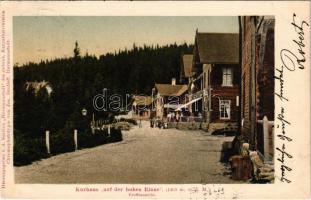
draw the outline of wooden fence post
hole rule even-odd
[[[79,149],[78,148],[78,142],[77,133],[77,129],[75,129],[74,132],[74,138],[75,150]]]
[[[263,122],[263,134],[264,132],[263,136],[264,138],[263,137],[264,141],[264,155],[265,159],[269,159],[269,122],[267,117],[265,116],[264,115]]]
[[[108,136],[110,136],[111,132],[110,123],[108,126]]]
[[[50,133],[49,130],[46,130],[45,134],[46,138],[46,145],[47,153],[50,154],[50,147],[49,134]]]

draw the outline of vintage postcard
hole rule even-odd
[[[0,100],[1,128],[1,197],[6,198],[37,198],[166,199],[310,199],[310,5],[309,1],[244,1],[119,2],[71,2],[31,1],[11,2],[0,2],[1,53],[1,96]]]

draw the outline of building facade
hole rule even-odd
[[[259,150],[260,152],[264,152],[264,135],[262,126],[259,122],[265,117],[272,123],[274,120],[274,31],[275,21],[273,17],[245,16],[240,18],[241,52],[242,56],[241,75],[241,97],[242,95],[241,104],[241,126],[240,131],[244,138],[248,140],[250,144],[250,148],[254,150]],[[273,155],[273,143],[271,140],[269,149]],[[273,126],[269,126],[269,134],[271,137],[273,130]]]
[[[132,117],[135,119],[142,119],[146,120],[149,119],[151,114],[152,98],[151,96],[146,96],[136,95],[133,97],[132,110]]]
[[[192,99],[202,97],[201,109],[199,112],[203,112],[204,121],[210,124],[210,129],[213,130],[222,129],[230,124],[236,126],[239,118],[239,99],[240,77],[239,50],[239,35],[231,33],[202,33],[196,32],[193,59],[193,68],[194,74],[191,85],[191,93]]]
[[[176,85],[176,79],[173,78],[171,84],[156,84],[152,93],[153,93],[153,109],[154,113],[153,116],[157,118],[162,120],[166,120],[168,116],[171,116],[169,114],[173,113],[175,114],[180,105],[185,104],[187,95],[188,87],[187,85]]]

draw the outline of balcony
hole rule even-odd
[[[208,94],[206,90],[200,90],[190,95],[191,98],[194,99],[200,98],[207,95]]]

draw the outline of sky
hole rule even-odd
[[[13,41],[14,49],[13,54],[14,64],[24,64],[28,62],[38,62],[42,60],[64,57],[72,57],[75,41],[78,41],[82,56],[86,53],[98,56],[110,52],[118,51],[120,49],[131,49],[134,43],[138,46],[156,44],[162,45],[175,43],[180,44],[186,42],[193,45],[196,28],[200,32],[207,32],[238,33],[238,17],[209,17],[193,16],[177,17],[155,16],[157,17],[139,16],[120,17],[116,16],[92,16],[88,17],[72,16],[15,16],[13,19]]]

